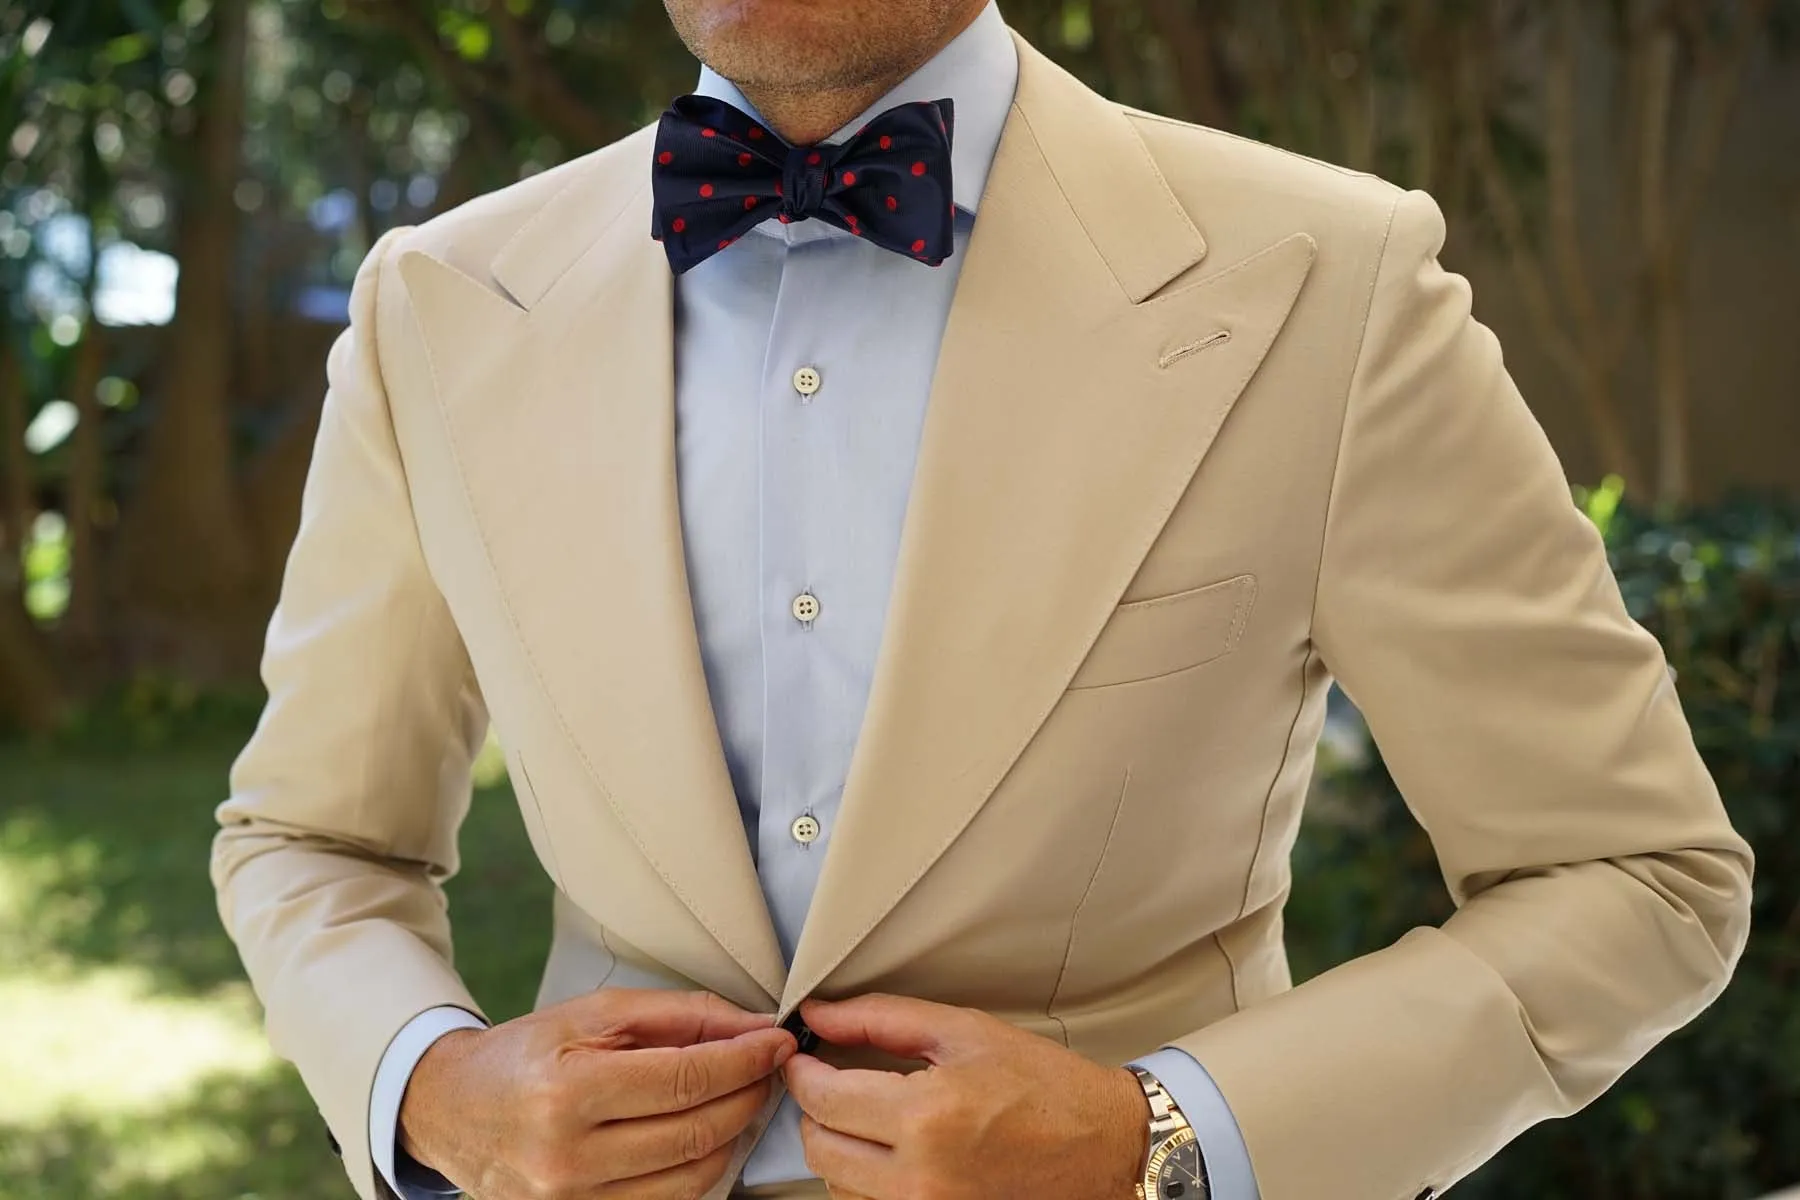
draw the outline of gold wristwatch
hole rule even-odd
[[[1136,1200],[1205,1200],[1209,1193],[1208,1177],[1196,1135],[1169,1092],[1153,1074],[1134,1065],[1129,1067],[1142,1087],[1150,1106],[1149,1148],[1141,1179],[1136,1187]]]

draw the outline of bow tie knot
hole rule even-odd
[[[817,215],[822,211],[827,189],[828,166],[823,161],[823,152],[809,147],[793,146],[788,148],[783,166],[781,214],[793,220],[806,219]]]
[[[763,220],[822,220],[881,247],[935,267],[954,251],[954,209],[950,152],[953,105],[949,99],[903,104],[881,113],[843,144],[788,145],[731,104],[709,97],[691,95],[678,98],[659,122],[652,175],[654,202],[652,236],[662,242],[673,271],[679,275],[723,249]]]

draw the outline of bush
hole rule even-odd
[[[1734,980],[1721,999],[1689,1027],[1670,1038],[1583,1113],[1533,1129],[1457,1189],[1462,1196],[1666,1200],[1752,1198],[1800,1181],[1800,811],[1800,505],[1742,494],[1710,507],[1657,516],[1621,503],[1616,482],[1607,486],[1575,495],[1606,535],[1611,561],[1631,614],[1657,636],[1678,676],[1677,689],[1698,744],[1737,827],[1758,855],[1752,935]],[[1409,817],[1378,754],[1322,772],[1319,800],[1299,839],[1288,925],[1297,978],[1389,943],[1410,927],[1441,922],[1451,910],[1427,840]]]

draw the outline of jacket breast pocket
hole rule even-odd
[[[1256,597],[1256,577],[1246,574],[1175,594],[1118,605],[1069,686],[1071,690],[1109,686],[1152,679],[1193,668],[1229,654],[1239,641]]]

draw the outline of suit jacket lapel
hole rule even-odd
[[[620,824],[695,919],[768,996],[756,997],[710,953],[668,964],[701,984],[748,1003],[771,1002],[783,989],[785,966],[746,844],[704,677],[686,576],[675,476],[671,277],[660,247],[650,239],[647,130],[570,169],[573,181],[519,232],[492,263],[496,291],[419,252],[400,263],[425,338],[472,509],[519,641],[563,728]]]
[[[941,351],[906,520],[894,589],[870,701],[822,875],[781,1001],[783,1014],[812,992],[901,899],[979,811],[1061,696],[1279,329],[1310,267],[1314,243],[1301,233],[1228,270],[1177,280],[1203,259],[1206,243],[1175,200],[1125,116],[1022,43],[1020,87],[979,213]]]

